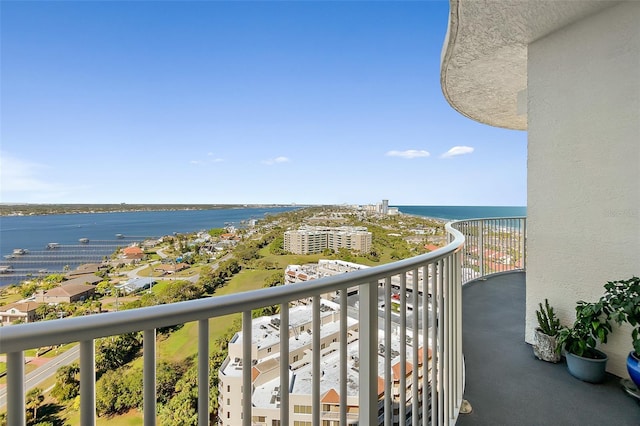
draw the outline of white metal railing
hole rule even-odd
[[[455,222],[451,225],[463,234],[465,239],[462,262],[462,279],[463,283],[497,273],[521,270],[526,270],[526,217],[516,217],[514,218],[494,218],[474,219]]]
[[[463,266],[484,273],[485,247],[513,249],[519,246],[524,260],[524,237],[499,245],[496,238],[509,234],[501,231],[506,225],[524,235],[524,218],[508,225],[497,220],[462,221],[446,225],[450,241],[447,246],[427,254],[384,265],[302,283],[222,296],[98,315],[32,323],[0,328],[0,353],[7,353],[7,421],[10,426],[25,424],[24,350],[74,342],[80,342],[80,416],[82,425],[94,425],[96,420],[94,339],[143,330],[143,417],[145,425],[156,425],[155,329],[198,320],[198,424],[209,425],[209,362],[209,319],[241,312],[243,321],[243,389],[251,389],[251,311],[266,306],[279,305],[282,324],[289,324],[289,302],[311,298],[313,313],[312,425],[321,425],[320,378],[320,294],[340,290],[340,324],[347,324],[347,288],[359,287],[359,398],[358,423],[362,425],[392,424],[394,406],[399,408],[399,419],[407,418],[407,413],[422,413],[412,417],[412,425],[427,424],[442,425],[455,424],[461,406],[464,387],[462,345],[462,315],[461,294]],[[384,346],[391,349],[391,282],[400,283],[399,294],[407,294],[407,289],[417,289],[419,276],[423,277],[423,296],[412,290],[409,302],[402,296],[399,317],[400,342],[410,337],[414,342],[423,341],[422,359],[419,360],[418,344],[414,344],[411,352],[400,351],[399,397],[394,396],[390,356],[385,356],[383,374],[378,371],[379,315],[384,334]],[[347,327],[340,326],[340,407],[347,407]],[[289,376],[280,374],[280,424],[289,424]],[[243,425],[252,423],[252,398],[242,398]],[[378,375],[384,378],[384,414],[379,416]],[[464,235],[480,247],[481,256],[467,246],[463,260]],[[280,333],[280,353],[288,353],[289,333]],[[407,362],[414,366],[409,380],[419,386],[408,386],[412,395],[407,395]],[[385,310],[379,314],[378,287],[382,284]],[[289,369],[287,356],[280,356],[281,372]],[[348,413],[343,408],[340,412],[340,424],[347,424]],[[415,308],[408,324],[408,302]],[[479,265],[473,266],[476,257],[480,258]],[[398,401],[411,401],[410,407]]]

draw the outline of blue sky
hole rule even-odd
[[[366,204],[389,198],[391,205],[526,205],[526,133],[494,128],[467,119],[449,107],[440,88],[440,57],[447,26],[448,1],[252,2],[89,1],[19,2],[1,1],[1,65],[0,202],[40,203],[235,203]]]

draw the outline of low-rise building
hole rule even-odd
[[[92,297],[95,293],[95,287],[91,285],[75,283],[67,283],[49,290],[39,290],[34,297],[36,302],[53,304],[62,303],[70,303],[78,301],[83,301]]]
[[[37,320],[36,310],[42,304],[40,303],[28,301],[29,302],[19,302],[13,303],[0,307],[0,325],[8,325],[20,320],[25,323],[33,322]]]
[[[163,273],[164,274],[172,274],[186,269],[190,266],[189,265],[185,263],[178,263],[174,264],[162,264],[154,265],[154,271]]]
[[[124,283],[116,285],[115,288],[128,294],[144,290],[150,288],[157,283],[154,278],[146,277],[137,277],[129,280]]]

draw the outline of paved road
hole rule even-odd
[[[79,345],[76,345],[58,356],[51,359],[50,361],[27,374],[25,378],[25,392],[27,392],[31,389],[36,387],[50,377],[54,375],[59,367],[71,364],[79,358]],[[7,388],[5,387],[0,388],[0,410],[6,406],[6,398]]]

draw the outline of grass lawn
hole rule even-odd
[[[194,322],[185,324],[182,328],[172,333],[167,339],[159,341],[157,345],[157,352],[158,360],[176,361],[184,359],[197,353],[198,337],[198,325]],[[264,285],[264,280],[271,275],[274,271],[256,270],[244,270],[237,274],[223,287],[217,290],[214,296],[236,293],[262,288]],[[241,313],[209,319],[209,341],[213,343],[217,339],[225,335],[236,319],[241,319]],[[142,367],[142,358],[138,358],[130,364],[134,367]],[[211,352],[217,350],[216,345],[211,345]],[[153,287],[155,289],[163,283],[160,283]]]
[[[23,299],[23,297],[19,292],[17,289],[10,289],[0,294],[0,305],[4,305],[16,302],[22,299]]]

